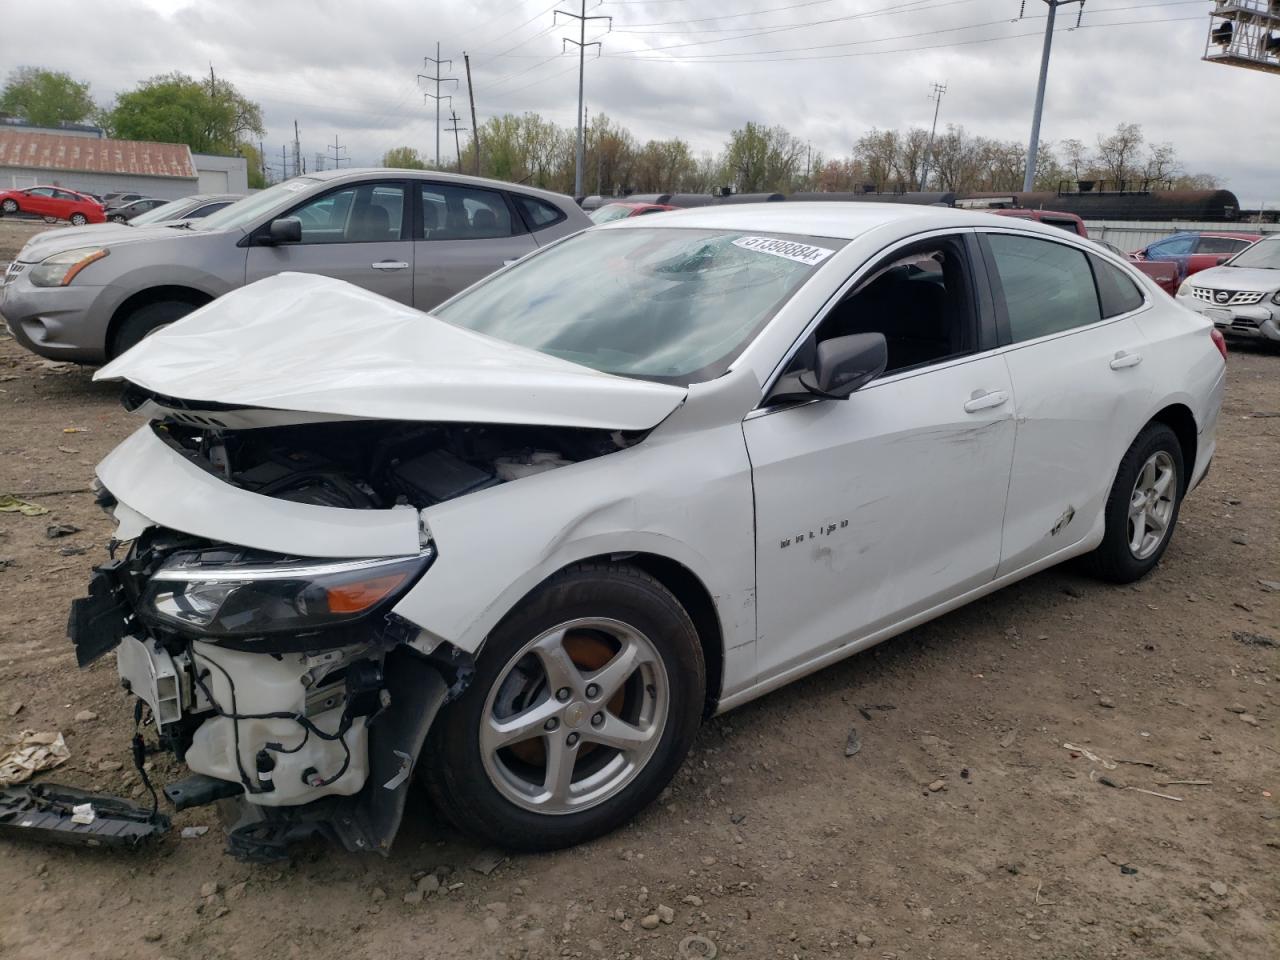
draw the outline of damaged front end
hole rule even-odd
[[[322,834],[355,851],[388,852],[402,817],[414,765],[438,709],[467,685],[471,658],[393,612],[396,602],[430,571],[437,554],[420,512],[444,501],[617,450],[635,441],[634,435],[592,429],[343,420],[252,426],[252,412],[180,406],[174,400],[130,393],[125,404],[156,418],[103,464],[101,502],[120,522],[110,561],[95,569],[87,596],[73,602],[67,627],[81,667],[115,649],[122,684],[146,706],[141,717],[193,775],[162,789],[176,809],[233,799],[228,847],[239,857],[257,860],[282,857],[289,842]],[[273,520],[277,511],[311,530],[318,523],[363,517],[400,524],[385,541],[386,556],[306,556],[269,548],[306,539]],[[111,484],[134,485],[140,476],[169,487],[196,485],[212,503],[181,532],[151,519],[168,502],[150,485],[129,504],[113,497]],[[244,494],[251,495],[258,528],[236,537],[250,546],[213,539],[208,533],[231,522]],[[338,553],[351,550],[338,524],[328,531]],[[408,545],[403,527],[411,522],[415,537]]]
[[[123,686],[143,703],[160,743],[193,771],[192,777],[164,786],[164,793],[178,810],[227,798],[239,798],[241,810],[229,836],[232,852],[253,860],[282,855],[287,842],[315,833],[327,834],[353,850],[388,851],[402,814],[413,762],[450,685],[466,676],[465,661],[434,663],[402,644],[417,631],[388,612],[393,599],[428,568],[434,556],[430,548],[413,558],[321,562],[220,545],[150,527],[115,560],[95,570],[90,595],[73,603],[68,629],[82,666],[114,646]]]

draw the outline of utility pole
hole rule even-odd
[[[349,163],[349,158],[342,155],[346,148],[339,143],[339,135],[335,134],[334,144],[326,149],[334,152],[333,160],[335,169],[340,168],[342,160],[347,160]]]
[[[440,58],[440,45],[437,41],[436,58],[424,57],[424,70],[429,62],[434,65],[435,71],[433,75],[418,74],[418,79],[432,81],[435,85],[435,93],[424,93],[424,99],[429,98],[435,100],[436,124],[435,151],[435,165],[440,168],[440,100],[445,99],[452,101],[451,95],[440,95],[440,84],[451,82],[457,84],[457,78],[440,76],[441,67],[445,64],[452,65],[452,60]]]
[[[289,179],[287,156],[287,145],[282,145],[282,150],[281,179],[285,180]]]
[[[262,178],[265,183],[269,182],[268,171],[268,165],[265,157],[264,144],[260,139],[259,148],[259,156]]]
[[[1041,122],[1057,7],[1073,3],[1081,4],[1077,19],[1077,27],[1083,14],[1084,0],[1042,0],[1048,7],[1048,11],[1036,97],[1023,187],[1023,192],[1031,192],[1034,187]],[[1025,0],[1023,0],[1020,16],[1025,12]]]
[[[315,162],[314,169],[317,172],[324,170],[324,165],[327,155],[317,151],[314,155]]]
[[[947,90],[946,83],[933,82],[929,98],[935,102],[935,111],[928,142],[923,160],[922,170],[918,187],[919,191],[923,192],[927,183],[930,161],[933,155],[933,148],[941,101]]]
[[[457,157],[457,172],[462,173],[462,160],[460,150],[460,143],[458,133],[461,130],[467,130],[468,128],[458,126],[458,118],[456,112],[451,109],[451,120],[452,126],[448,127],[446,132],[453,132],[455,136],[455,149]]]
[[[298,126],[296,119],[294,120],[295,135],[293,151],[294,169],[295,176],[305,171],[302,165],[302,157],[300,147],[300,140]]]
[[[474,163],[473,172],[478,177],[480,173],[480,151],[479,130],[477,122],[473,87],[471,81],[470,63],[468,54],[464,50],[464,58],[472,123]]]
[[[576,148],[574,197],[583,196],[583,179],[585,158],[584,121],[584,84],[585,50],[588,46],[602,47],[598,41],[587,43],[585,39],[585,25],[590,20],[608,20],[611,29],[612,17],[603,15],[586,16],[586,0],[581,0],[580,13],[574,13],[558,10],[553,14],[553,23],[560,14],[579,22],[580,30],[579,39],[562,38],[562,44],[571,44],[579,48],[579,86],[578,109],[578,127]]]

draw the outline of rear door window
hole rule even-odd
[[[424,183],[419,187],[423,226],[423,240],[453,240],[490,239],[510,236],[514,233],[510,210],[502,192],[448,184]]]
[[[1037,238],[995,233],[986,235],[1003,295],[1012,342],[1019,343],[1092,324],[1102,319],[1098,295],[1090,265],[1083,251],[1061,244]]]

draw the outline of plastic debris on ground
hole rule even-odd
[[[24,782],[36,773],[59,766],[71,757],[61,732],[44,732],[22,731],[21,733],[4,738],[5,752],[0,757],[0,788]]]
[[[14,512],[31,517],[44,515],[50,512],[47,508],[23,499],[12,494],[1,494],[0,499],[0,512]]]

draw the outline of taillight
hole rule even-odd
[[[1210,330],[1211,339],[1225,361],[1227,358],[1227,348],[1226,341],[1222,333],[1215,327]]]

